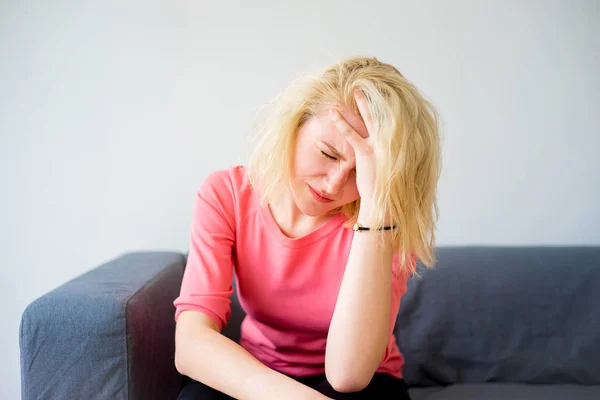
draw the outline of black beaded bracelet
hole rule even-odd
[[[355,223],[352,228],[355,232],[362,231],[369,231],[373,229],[366,227],[365,227],[358,223]],[[395,224],[394,226],[387,226],[375,229],[376,230],[389,230],[394,229],[396,228]]]

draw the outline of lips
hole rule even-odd
[[[313,196],[317,201],[322,202],[324,203],[333,201],[333,200],[326,197],[322,194],[314,189],[309,185],[308,186]]]

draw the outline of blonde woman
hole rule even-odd
[[[295,81],[274,100],[272,110],[259,127],[257,146],[247,166],[239,165],[210,173],[198,190],[192,221],[189,255],[179,297],[174,302],[176,309],[176,368],[192,380],[182,391],[179,399],[410,399],[402,374],[404,359],[392,332],[408,278],[415,272],[417,258],[428,268],[435,265],[434,246],[438,211],[436,193],[441,161],[437,111],[395,67],[368,56],[345,59]],[[236,282],[238,298],[247,315],[242,324],[239,344],[220,334],[229,317],[233,278]]]

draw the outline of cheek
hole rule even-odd
[[[354,180],[353,180],[351,184],[350,183],[349,193],[350,201],[354,201],[358,199],[360,196],[358,189]]]
[[[298,153],[295,159],[295,169],[297,177],[306,177],[321,176],[326,174],[328,166],[326,159],[316,152],[309,149],[302,152]]]
[[[348,180],[344,189],[344,195],[342,200],[344,204],[350,203],[356,200],[360,197],[357,186],[356,185],[355,177],[353,177]]]

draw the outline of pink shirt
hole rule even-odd
[[[210,316],[221,329],[227,322],[230,312],[233,273],[234,269],[239,301],[246,314],[241,326],[240,345],[268,367],[286,374],[297,376],[324,374],[324,366],[327,335],[354,234],[353,230],[343,227],[344,217],[339,213],[314,231],[302,237],[292,239],[282,233],[272,216],[268,207],[261,207],[257,194],[253,191],[243,166],[236,166],[209,174],[199,189],[193,212],[190,247],[180,295],[174,302],[176,309],[175,320],[183,310],[195,310]],[[388,344],[384,358],[377,370],[401,378],[404,359],[396,343],[393,328],[409,274],[399,273],[394,269],[392,281],[391,312]]]

